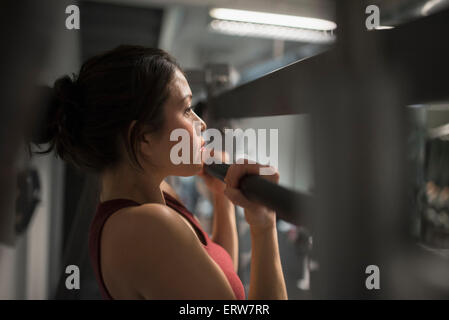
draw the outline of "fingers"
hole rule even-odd
[[[271,166],[254,163],[248,163],[251,162],[247,159],[239,159],[236,164],[232,164],[229,168],[226,175],[224,179],[226,186],[224,193],[235,205],[239,205],[243,208],[250,210],[255,210],[259,205],[249,200],[244,196],[239,188],[239,183],[242,177],[246,175],[259,175],[263,178],[275,183],[279,183],[279,174],[276,168]],[[261,175],[261,168],[262,169],[266,169],[265,172],[269,172],[270,175]]]
[[[238,184],[241,177],[247,174],[258,174],[260,165],[255,163],[249,163],[248,159],[243,159],[244,162],[243,164],[234,164],[230,166],[224,179],[227,185],[232,188],[238,188]],[[242,159],[239,159],[239,161],[242,160]]]
[[[205,151],[202,155],[202,159],[205,164],[220,163],[218,164],[225,163],[229,163],[230,161],[230,157],[228,153],[229,152],[213,149],[208,149],[207,146]]]
[[[230,162],[230,158],[228,153],[225,151],[223,152],[222,153],[222,159],[223,163],[228,163]]]
[[[226,184],[231,188],[239,188],[239,182],[241,178],[245,175],[249,174],[260,175],[261,171],[260,169],[262,168],[271,169],[269,170],[264,170],[267,172],[274,173],[270,175],[262,175],[262,177],[266,179],[275,183],[279,183],[279,174],[276,168],[266,165],[255,163],[249,163],[249,159],[240,159],[240,161],[243,160],[243,164],[239,162],[230,166],[227,172],[225,179]]]
[[[243,208],[249,208],[254,205],[241,193],[241,191],[235,188],[231,188],[227,186],[224,191],[224,193],[229,199],[233,204],[240,206]]]

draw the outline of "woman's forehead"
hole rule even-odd
[[[192,94],[188,83],[186,79],[182,73],[178,70],[176,70],[173,79],[171,83],[171,93],[173,97],[181,99],[185,97],[187,95]]]

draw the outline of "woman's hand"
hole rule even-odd
[[[210,175],[205,171],[204,172],[204,167],[198,175],[202,178],[206,185],[208,189],[213,195],[214,196],[224,196],[224,192],[226,185],[220,180]],[[218,151],[212,150],[211,158],[212,157],[217,159],[221,159],[222,164],[223,163],[227,163],[229,160],[229,156],[227,152],[225,151]]]
[[[248,223],[253,230],[263,230],[271,228],[276,225],[276,215],[274,211],[258,203],[249,201],[241,192],[238,188],[240,179],[245,175],[250,174],[260,175],[260,168],[271,168],[273,173],[272,175],[262,175],[262,177],[277,184],[279,183],[279,174],[276,168],[267,165],[255,164],[249,164],[248,159],[244,159],[244,164],[234,164],[230,166],[225,177],[226,187],[223,193],[236,205],[238,205],[244,208],[245,218]]]

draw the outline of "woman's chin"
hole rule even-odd
[[[196,175],[202,172],[203,170],[204,165],[202,161],[201,163],[193,164],[189,165],[189,171],[191,176]]]
[[[204,164],[202,161],[200,164],[196,164],[194,165],[196,173],[196,174],[201,172],[203,170]]]

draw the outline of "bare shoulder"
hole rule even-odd
[[[140,206],[124,208],[110,217],[104,225],[101,238],[101,267],[104,281],[112,296],[117,299],[124,296],[132,296],[134,291],[134,298],[138,298],[135,289],[140,276],[153,272],[160,272],[147,267],[163,263],[167,252],[173,252],[176,248],[176,239],[191,239],[192,235],[178,215],[173,213],[169,207],[159,204],[145,204]],[[139,270],[141,266],[146,266],[146,270]]]
[[[128,265],[131,260],[138,264],[138,260],[142,258],[148,259],[149,255],[145,254],[143,258],[142,252],[151,253],[151,256],[156,257],[176,249],[180,242],[188,243],[199,246],[200,244],[194,232],[191,231],[181,216],[170,207],[160,204],[152,203],[123,209],[128,211],[118,212],[109,218],[104,226],[102,234],[102,243],[106,244],[104,249],[104,256],[116,261],[120,261]]]
[[[131,239],[132,242],[136,241],[138,237],[143,237],[147,240],[160,236],[162,232],[177,227],[179,218],[177,214],[174,214],[173,209],[172,209],[165,205],[153,203],[149,203],[138,206],[125,208],[110,217],[104,227],[103,233],[111,235],[113,242],[115,238],[122,244],[127,244],[127,239]]]
[[[142,297],[148,299],[236,299],[233,291],[224,273],[201,245],[196,236],[186,225],[180,216],[169,207],[159,204],[147,204],[131,208],[124,214],[118,215],[104,230],[104,245],[102,255],[102,265],[106,267],[104,274],[105,283],[112,293],[116,293],[115,297],[119,297],[121,292],[123,297]]]

